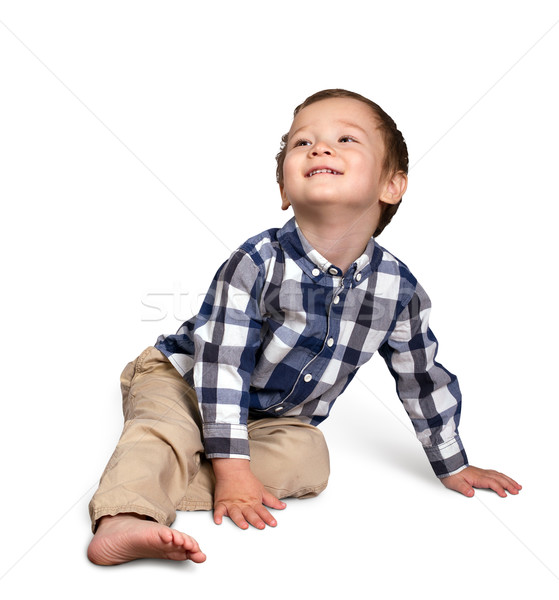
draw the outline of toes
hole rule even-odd
[[[196,553],[200,551],[199,545],[195,539],[188,535],[178,531],[172,529],[173,537],[173,543],[178,546],[180,546],[190,553]]]
[[[157,531],[162,542],[166,544],[173,542],[173,531],[167,528],[162,528]]]
[[[197,541],[189,536],[185,536],[184,546],[189,552],[194,553],[200,552],[200,549],[198,544]]]
[[[196,552],[188,554],[188,558],[192,561],[196,563],[201,563],[205,561],[206,560],[206,556],[203,552],[199,551]]]
[[[177,546],[183,546],[184,544],[184,534],[178,531],[173,529],[172,531],[171,529],[172,538],[172,542]]]
[[[124,522],[122,519],[113,523],[112,530],[108,530],[98,531],[91,542],[88,551],[88,559],[95,564],[118,564],[141,558],[164,558],[179,561],[191,560],[195,562],[204,562],[206,558],[193,538],[179,531],[154,523],[141,520]]]
[[[176,561],[185,561],[189,558],[188,553],[184,550],[174,550],[174,551],[167,553],[166,556],[168,559]]]

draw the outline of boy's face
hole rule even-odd
[[[313,103],[300,111],[295,118],[289,133],[283,170],[284,180],[281,188],[282,206],[284,210],[292,206],[296,216],[298,212],[318,211],[328,205],[337,205],[341,210],[348,210],[359,216],[363,214],[374,220],[380,209],[378,202],[385,195],[387,184],[381,177],[384,159],[384,143],[373,111],[364,103],[352,98],[330,98]]]

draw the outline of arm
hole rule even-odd
[[[201,412],[206,455],[209,459],[220,458],[249,458],[247,427],[249,404],[250,379],[254,368],[256,352],[260,345],[260,332],[263,320],[260,312],[259,301],[264,278],[255,262],[243,250],[237,250],[218,271],[206,296],[196,319],[194,335],[195,352],[193,377]]]
[[[264,505],[274,508],[285,508],[284,504],[264,489],[263,484],[251,473],[247,427],[250,379],[255,363],[255,354],[260,345],[260,332],[262,324],[259,302],[264,278],[255,262],[243,250],[237,250],[218,271],[202,306],[195,325],[195,355],[194,382],[201,409],[206,456],[212,460],[216,481],[214,500],[214,522],[220,524],[224,515],[229,517],[244,530],[251,524],[260,529],[266,525],[275,526],[276,522]]]
[[[457,378],[435,360],[438,348],[437,340],[429,327],[430,300],[420,285],[416,284],[413,295],[398,317],[394,328],[389,337],[379,350],[395,380],[397,392],[412,423],[416,434],[423,447],[437,477],[443,478],[464,469],[468,466],[467,457],[458,433],[461,408],[461,395]]]
[[[436,339],[429,327],[428,320],[431,305],[428,296],[418,284],[414,295],[400,316],[392,334],[380,351],[396,381],[398,394],[405,407],[435,473],[446,487],[471,498],[474,494],[474,487],[492,489],[502,497],[506,497],[506,491],[515,495],[522,488],[516,481],[497,471],[481,469],[468,465],[467,458],[458,434],[458,427],[461,409],[461,395],[456,377],[435,361],[438,347]]]

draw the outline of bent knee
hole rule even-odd
[[[251,431],[251,468],[266,488],[279,497],[290,497],[307,498],[317,496],[326,488],[330,472],[329,453],[325,439],[321,431],[315,427],[294,420],[280,419],[276,423],[260,424]]]
[[[296,477],[291,486],[291,491],[286,497],[308,498],[317,496],[327,487],[330,471],[330,464],[328,448],[324,436],[320,430],[316,428],[306,430],[306,438],[303,442],[300,451],[291,459],[292,469]]]

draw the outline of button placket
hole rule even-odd
[[[339,319],[339,315],[336,315],[339,309],[332,313],[331,310],[333,305],[339,304],[341,299],[340,294],[351,287],[351,276],[347,278],[343,277],[341,272],[334,267],[329,267],[327,272],[333,276],[339,276],[339,281],[334,280],[332,284],[339,286],[333,290],[336,295],[332,298],[330,306],[326,305],[328,311],[327,320],[327,330],[322,349],[310,359],[301,371],[299,376],[292,389],[281,402],[281,404],[273,408],[276,413],[288,411],[291,406],[290,401],[299,386],[312,383],[316,384],[319,382],[323,371],[325,367],[320,360],[330,361],[332,350],[326,350],[332,348],[335,344],[335,337],[338,331],[331,332],[331,318]],[[319,278],[324,272],[316,266],[311,271],[312,277]],[[314,367],[319,366],[315,373],[306,372],[306,370]],[[330,335],[334,332],[334,336]],[[268,410],[272,410],[271,406]],[[314,362],[320,359],[319,362]]]

